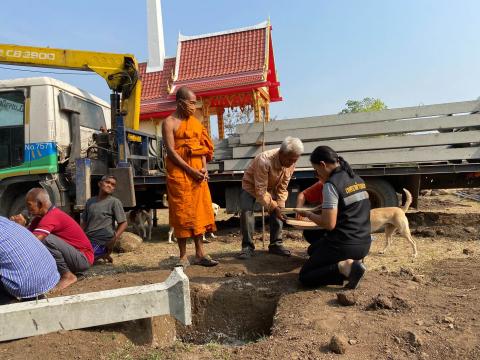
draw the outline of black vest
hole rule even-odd
[[[370,203],[365,183],[361,177],[355,175],[352,179],[346,171],[339,167],[333,171],[327,182],[332,184],[336,189],[339,196],[337,220],[335,228],[329,234],[334,236],[334,240],[346,245],[355,245],[369,243],[371,242],[370,207]]]

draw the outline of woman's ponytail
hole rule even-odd
[[[345,161],[343,157],[339,156],[338,157],[338,161],[340,165],[340,166],[343,170],[347,172],[348,175],[352,178],[354,177],[354,173],[350,165],[347,161]]]

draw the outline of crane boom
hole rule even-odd
[[[121,111],[126,113],[125,118],[125,126],[135,130],[139,130],[139,122],[141,87],[141,82],[138,76],[138,63],[134,56],[130,54],[120,54],[88,51],[59,49],[44,47],[35,47],[4,44],[0,44],[0,63],[4,64],[26,66],[52,68],[94,72],[105,79],[110,89],[115,93],[121,94]],[[112,108],[112,112],[119,110]]]

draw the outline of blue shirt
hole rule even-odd
[[[60,278],[55,261],[51,254],[41,241],[36,238],[28,229],[11,221],[4,217],[0,216],[0,280],[3,284],[5,288],[10,294],[19,298],[26,298],[35,297],[48,291],[54,287],[58,282]]]

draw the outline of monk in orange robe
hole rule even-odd
[[[193,115],[196,109],[196,95],[186,87],[180,87],[176,94],[177,110],[162,122],[162,133],[167,152],[166,166],[167,170],[167,188],[169,208],[169,225],[174,228],[174,235],[176,236],[180,252],[180,259],[177,265],[185,267],[189,265],[186,253],[186,245],[188,237],[194,239],[196,255],[194,264],[205,266],[214,266],[219,263],[206,255],[203,248],[202,237],[205,232],[212,232],[216,230],[210,192],[208,185],[208,173],[206,167],[207,161],[212,161],[214,146],[206,130],[199,121]]]

